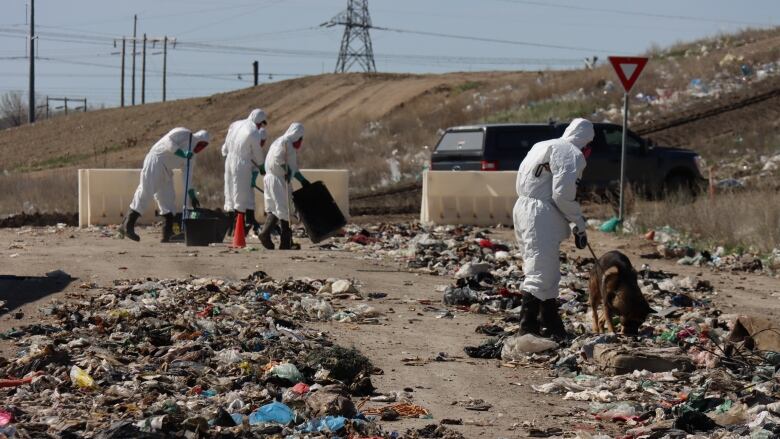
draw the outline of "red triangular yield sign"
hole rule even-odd
[[[627,94],[629,92],[640,75],[648,60],[646,57],[614,57],[610,56],[608,58],[623,86]]]

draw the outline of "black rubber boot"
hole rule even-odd
[[[256,219],[254,209],[247,209],[245,216],[245,235],[248,234],[249,229],[252,229],[259,237],[260,231],[260,225]]]
[[[167,214],[163,215],[164,219],[164,223],[163,225],[162,232],[161,243],[166,243],[170,242],[173,235],[174,216],[171,212]]]
[[[281,229],[280,241],[279,250],[288,250],[292,249],[292,231],[290,227],[289,221],[282,220],[280,221]]]
[[[235,227],[236,215],[235,211],[229,211],[225,213],[226,217],[227,215],[228,227],[226,234],[228,236],[233,236],[234,228]]]
[[[271,238],[271,233],[276,227],[278,222],[278,218],[274,215],[272,213],[268,213],[267,215],[265,224],[262,231],[258,235],[261,243],[266,249],[273,250],[274,246],[273,242]]]
[[[137,220],[141,215],[137,212],[131,209],[129,209],[121,225],[120,224],[119,232],[122,237],[126,237],[136,242],[140,241],[140,237],[136,234],[134,230],[135,224]]]
[[[558,304],[556,299],[549,299],[541,302],[541,324],[545,329],[542,334],[544,336],[559,340],[564,340],[569,337],[558,311]]]
[[[539,335],[540,333],[540,327],[538,319],[541,301],[530,293],[526,292],[523,292],[520,324],[521,332]]]

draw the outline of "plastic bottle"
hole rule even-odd
[[[77,387],[83,389],[92,389],[95,385],[94,379],[85,371],[77,366],[73,365],[70,371],[70,377],[73,384]]]

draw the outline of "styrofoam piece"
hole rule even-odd
[[[425,171],[423,178],[423,183],[420,221],[427,224],[457,224],[487,226],[500,224],[513,225],[512,210],[517,199],[515,184],[517,173],[513,171]]]
[[[300,171],[309,182],[322,181],[330,192],[345,218],[349,220],[349,172],[345,170],[315,169],[304,169]],[[255,214],[258,219],[265,217],[263,194],[255,189]],[[296,179],[292,179],[293,191],[298,189],[302,186]],[[260,176],[257,180],[257,186],[264,190],[263,180]]]
[[[140,180],[140,169],[78,169],[79,208],[79,226],[120,224],[124,217]],[[347,219],[349,214],[349,175],[347,170],[317,170],[301,170],[302,174],[310,181],[323,181]],[[176,211],[180,211],[183,204],[183,179],[181,170],[175,169],[173,178],[176,197]],[[149,224],[154,221],[154,214],[157,207],[153,201],[138,222],[140,224]],[[256,190],[256,216],[261,219],[264,215],[263,194]],[[297,181],[293,179],[293,191],[301,186]],[[262,189],[262,178],[258,178],[257,183]]]

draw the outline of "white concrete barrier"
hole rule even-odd
[[[140,180],[140,169],[78,169],[79,208],[79,226],[120,224],[128,208]],[[302,170],[303,175],[311,182],[321,180],[327,186],[345,216],[349,216],[349,175],[347,170]],[[183,203],[183,179],[181,170],[177,169],[174,172],[174,184],[177,212],[181,210]],[[139,224],[148,224],[154,221],[154,212],[157,207],[154,201],[147,208],[145,213],[139,220]],[[264,210],[263,194],[256,190],[256,215],[262,219]],[[295,179],[293,185],[294,190],[301,186]],[[258,186],[262,187],[262,178],[258,178]],[[223,191],[218,198],[223,202]]]
[[[515,187],[516,171],[426,171],[423,177],[423,182],[420,221],[427,224],[457,224],[487,226],[500,224],[513,225],[512,210],[517,198]]]
[[[119,224],[123,219],[128,209],[140,180],[140,169],[78,169],[79,201],[79,226]],[[183,203],[183,179],[181,170],[175,168],[173,177],[176,196],[175,206],[179,212]],[[146,208],[144,215],[139,219],[138,224],[148,224],[154,221],[154,214],[157,207],[155,202],[151,202]]]

